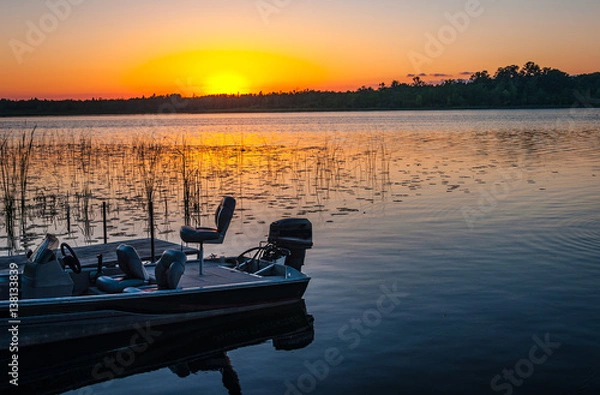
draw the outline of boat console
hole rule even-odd
[[[48,234],[44,240],[29,257],[24,267],[21,279],[21,288],[22,298],[27,299],[68,296],[72,296],[74,283],[69,273],[65,271],[54,251],[58,248],[59,241],[54,235]]]

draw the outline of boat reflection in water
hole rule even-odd
[[[239,314],[187,322],[183,325],[173,325],[156,327],[140,324],[128,332],[99,336],[83,340],[46,344],[19,349],[19,391],[23,393],[58,393],[98,383],[168,367],[176,376],[183,377],[202,371],[221,371],[223,384],[230,394],[241,394],[241,384],[227,354],[231,350],[272,340],[276,350],[291,350],[303,348],[310,344],[314,339],[313,317],[307,313],[304,299],[287,305]],[[1,363],[6,366],[12,356],[2,349]],[[4,381],[2,392],[13,386]]]

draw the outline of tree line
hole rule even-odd
[[[469,79],[448,79],[436,84],[426,83],[417,75],[410,84],[393,81],[388,85],[382,82],[377,88],[363,86],[356,90],[343,92],[310,90],[251,94],[213,95],[187,98],[177,94],[125,99],[55,100],[40,100],[36,98],[28,100],[0,100],[0,116],[37,115],[133,114],[172,113],[197,113],[261,111],[332,111],[355,110],[506,108],[589,107],[598,107],[600,103],[600,72],[572,76],[558,69],[540,66],[533,62],[528,62],[522,67],[512,65],[498,68],[493,75],[486,70],[473,73]]]

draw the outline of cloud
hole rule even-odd
[[[438,73],[436,73],[431,76],[436,77],[452,77],[452,75],[450,74]]]
[[[473,72],[468,71],[464,71],[459,74],[461,75],[466,75],[470,76],[475,73]]]

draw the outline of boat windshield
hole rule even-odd
[[[41,244],[35,249],[30,258],[32,262],[41,264],[46,263],[52,260],[55,256],[53,250],[56,250],[59,246],[59,241],[57,237],[51,234],[47,234]]]

